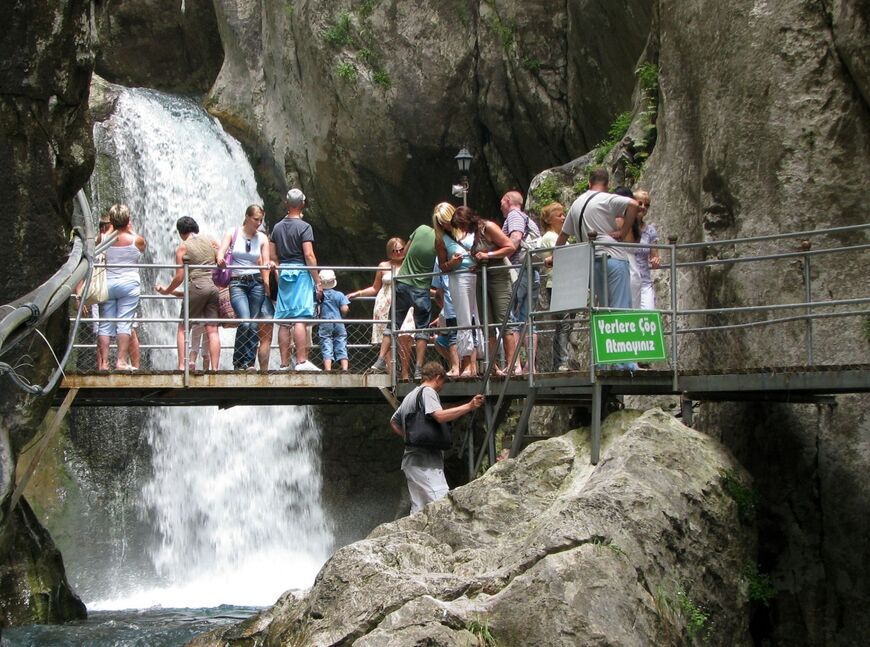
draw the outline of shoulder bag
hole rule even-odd
[[[446,450],[451,448],[453,444],[452,432],[449,423],[439,423],[430,415],[425,413],[425,408],[423,402],[423,389],[429,387],[421,387],[418,391],[414,410],[405,416],[403,423],[405,435],[405,442],[407,446],[441,450]]]
[[[215,285],[221,288],[229,287],[232,277],[232,271],[229,266],[233,263],[233,251],[238,231],[237,227],[233,234],[229,248],[224,258],[225,262],[225,268],[217,267],[212,270],[212,278]]]
[[[106,262],[105,256],[102,254],[95,258],[94,266],[92,268],[92,272],[90,282],[85,298],[85,305],[92,305],[104,302],[108,300],[108,291],[105,262]]]

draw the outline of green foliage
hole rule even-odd
[[[389,89],[391,86],[391,80],[389,75],[386,71],[382,70],[376,70],[373,74],[373,81],[377,84],[381,86],[385,89]]]
[[[293,15],[294,7],[292,3],[293,2],[288,2],[286,6],[285,7],[285,13],[288,19],[292,19]]]
[[[491,28],[507,54],[512,53],[515,45],[515,40],[516,24],[512,21],[502,21],[498,14],[494,11],[488,22]]]
[[[339,77],[350,82],[356,81],[358,75],[358,71],[356,67],[352,62],[344,61],[337,65],[336,70]]]
[[[589,186],[589,181],[587,177],[583,177],[574,184],[573,189],[576,194],[581,194],[588,190]]]
[[[631,123],[632,117],[632,113],[628,111],[619,114],[609,128],[607,137],[598,146],[596,152],[596,163],[601,164],[606,157],[621,140],[625,135]]]
[[[777,592],[768,574],[760,572],[756,563],[750,563],[744,570],[743,577],[747,585],[748,591],[748,596],[750,601],[760,603],[765,606],[769,606],[769,601],[776,596]]]
[[[527,56],[522,59],[521,63],[524,68],[529,71],[535,73],[539,71],[541,67],[541,62],[535,57]]]
[[[602,538],[595,538],[592,543],[598,549],[607,549],[619,556],[627,557],[627,554],[617,545],[613,543]]]
[[[486,620],[475,619],[469,621],[466,626],[467,631],[468,631],[476,636],[479,647],[498,647],[498,642],[493,635],[488,626]]]
[[[360,4],[359,9],[358,9],[360,17],[365,18],[371,15],[374,9],[377,4],[377,0],[363,0]]]
[[[338,16],[335,24],[326,31],[325,36],[326,41],[335,47],[345,47],[351,44],[352,40],[351,33],[352,29],[351,16],[346,11],[342,11]]]
[[[676,593],[676,599],[677,607],[686,623],[686,630],[690,639],[693,640],[702,635],[708,638],[710,630],[708,623],[710,617],[708,612],[704,608],[692,601],[689,597],[682,589],[678,589]]]
[[[756,492],[741,482],[733,470],[725,470],[720,473],[723,489],[728,496],[734,500],[737,505],[738,512],[738,516],[743,523],[751,523],[755,519],[758,503],[758,496]]]
[[[645,92],[657,91],[658,85],[659,69],[657,64],[647,62],[638,67],[635,73],[639,81],[641,89]]]
[[[551,203],[559,200],[559,187],[556,178],[552,175],[546,175],[535,188],[531,190],[531,194],[535,202],[538,209]]]

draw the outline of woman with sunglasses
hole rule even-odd
[[[379,263],[372,286],[347,294],[349,299],[353,300],[359,297],[376,296],[372,318],[379,321],[388,321],[391,316],[392,291],[391,286],[393,277],[401,266],[405,256],[405,241],[401,238],[395,237],[388,240],[386,246],[386,251],[388,259]],[[400,335],[398,340],[402,365],[402,379],[407,379],[409,375],[412,340],[411,335]],[[379,348],[383,343],[386,324],[373,324],[372,328],[371,343]],[[413,328],[413,314],[410,310],[401,328],[408,327]],[[390,356],[388,347],[385,359],[385,365],[389,368]]]
[[[250,319],[259,317],[268,281],[268,270],[264,268],[269,264],[270,254],[267,236],[258,230],[264,218],[263,208],[258,205],[250,205],[246,210],[243,225],[226,233],[217,254],[217,266],[226,267],[226,254],[232,249],[232,277],[229,288],[231,303],[238,319]],[[233,369],[254,371],[259,342],[258,325],[252,321],[237,325],[233,356]]]

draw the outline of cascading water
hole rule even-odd
[[[319,432],[306,408],[278,407],[237,407],[223,411],[210,407],[149,409],[145,423],[152,452],[152,475],[143,488],[140,512],[153,525],[158,541],[149,549],[155,570],[154,581],[120,589],[110,583],[87,603],[89,608],[200,607],[228,604],[260,606],[272,603],[285,589],[308,587],[332,548],[332,540],[320,505]],[[247,205],[260,202],[253,172],[239,144],[225,133],[219,124],[192,101],[148,90],[123,90],[112,119],[101,125],[98,139],[108,143],[108,154],[117,158],[126,202],[131,208],[134,229],[146,239],[149,248],[143,262],[174,264],[174,251],[180,241],[173,225],[180,215],[194,216],[202,234],[217,238],[241,222]],[[143,344],[167,346],[149,354],[150,366],[158,370],[176,367],[175,324],[142,323],[138,331]],[[142,299],[141,317],[177,318],[180,300]],[[173,270],[143,270],[143,294],[154,294],[154,280],[167,284]],[[232,345],[233,331],[223,331],[222,345]],[[230,349],[223,351],[222,366],[229,366]],[[119,200],[118,195],[96,199]]]

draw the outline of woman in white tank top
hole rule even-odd
[[[119,233],[114,243],[106,251],[108,300],[100,304],[100,317],[110,319],[120,319],[120,321],[101,321],[99,325],[98,344],[98,370],[108,370],[110,337],[116,337],[117,349],[115,368],[119,370],[130,370],[129,351],[131,333],[140,294],[140,277],[137,265],[146,247],[145,239],[133,232],[129,208],[122,204],[115,204],[108,211],[113,230]]]
[[[258,230],[264,219],[264,210],[258,205],[251,205],[246,209],[243,225],[226,233],[217,255],[217,265],[223,267],[227,265],[226,256],[232,248],[232,279],[229,287],[230,299],[234,310],[238,319],[248,319],[259,318],[268,282],[268,271],[259,267],[269,265],[270,250],[267,236]],[[233,359],[233,368],[237,370],[255,370],[255,362],[259,343],[258,323],[239,323],[236,332]]]

